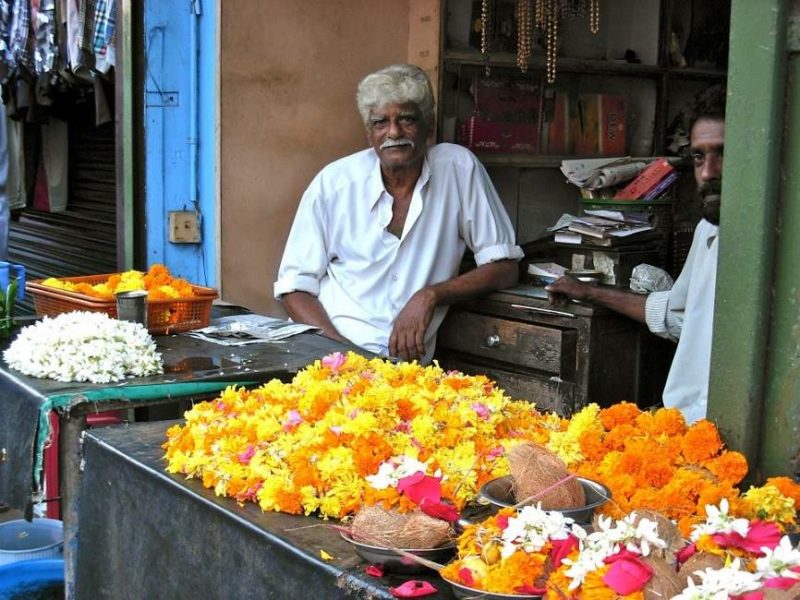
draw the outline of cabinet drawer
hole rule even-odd
[[[506,362],[521,367],[558,375],[565,379],[571,379],[575,370],[576,343],[577,335],[576,331],[543,326],[489,316],[471,312],[455,310],[450,312],[439,330],[437,345],[441,348],[448,349],[496,361]]]
[[[455,369],[471,375],[485,375],[494,381],[498,387],[505,391],[508,396],[515,400],[526,400],[534,403],[537,409],[541,411],[555,412],[561,416],[570,416],[575,408],[575,384],[563,381],[558,377],[532,374],[525,374],[497,368],[484,364],[479,365],[464,359],[461,355],[452,354],[446,350],[438,355],[441,366],[446,369]]]

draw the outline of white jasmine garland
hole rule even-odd
[[[759,589],[762,584],[759,573],[751,573],[742,569],[739,559],[735,559],[730,566],[715,570],[710,568],[693,572],[700,578],[700,583],[695,583],[691,577],[687,579],[688,586],[678,595],[674,596],[671,600],[728,600],[731,596],[736,596]]]
[[[144,376],[163,372],[162,362],[153,339],[142,324],[113,319],[104,313],[76,311],[52,317],[44,317],[41,321],[22,329],[17,337],[4,353],[4,359],[10,367],[30,376],[68,382],[108,383],[122,380],[129,376]]]
[[[427,469],[426,463],[421,462],[414,458],[406,455],[402,455],[393,457],[381,464],[377,474],[364,477],[375,489],[380,490],[386,489],[389,487],[397,487],[399,480],[419,472],[426,473]],[[438,476],[441,474],[437,471],[433,476]]]
[[[534,506],[526,506],[519,511],[516,517],[509,517],[507,525],[502,534],[503,546],[501,550],[501,558],[509,558],[520,546],[526,553],[539,552],[549,540],[565,540],[573,530],[574,520],[558,512],[548,512],[541,509],[541,504]]]
[[[744,518],[736,518],[729,514],[729,504],[726,498],[722,498],[719,508],[713,505],[706,505],[706,521],[693,526],[690,537],[691,541],[695,542],[699,540],[701,536],[705,534],[712,535],[718,533],[737,533],[744,537],[748,534],[750,526],[749,520]]]

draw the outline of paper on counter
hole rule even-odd
[[[309,331],[319,331],[319,328],[309,325],[261,315],[246,314],[223,317],[215,320],[211,326],[189,332],[187,335],[213,343],[228,346],[239,346],[260,343],[267,343],[280,341],[292,336]]]

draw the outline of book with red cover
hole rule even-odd
[[[476,116],[471,116],[463,125],[461,135],[461,142],[474,151],[510,153],[535,154],[539,151],[539,133],[538,124],[495,121],[488,121]]]
[[[660,157],[649,165],[635,178],[614,196],[614,199],[627,200],[637,200],[642,198],[657,185],[663,179],[675,170],[664,157]]]
[[[543,123],[543,142],[546,146],[546,154],[568,155],[573,153],[574,145],[574,138],[573,131],[575,127],[576,113],[569,94],[561,92],[557,92],[547,98],[546,123]]]
[[[577,104],[580,128],[575,137],[575,154],[583,156],[607,156],[624,155],[626,151],[626,98],[620,95],[600,94],[580,94]]]

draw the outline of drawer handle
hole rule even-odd
[[[496,334],[488,336],[486,340],[486,346],[490,348],[494,348],[499,346],[501,342],[500,336]]]
[[[0,463],[3,463],[7,461],[8,453],[7,454],[7,450],[5,447],[1,448],[0,449]]]
[[[523,305],[515,304],[511,304],[512,308],[527,312],[572,318],[577,318],[575,314],[569,312],[552,309]]]

